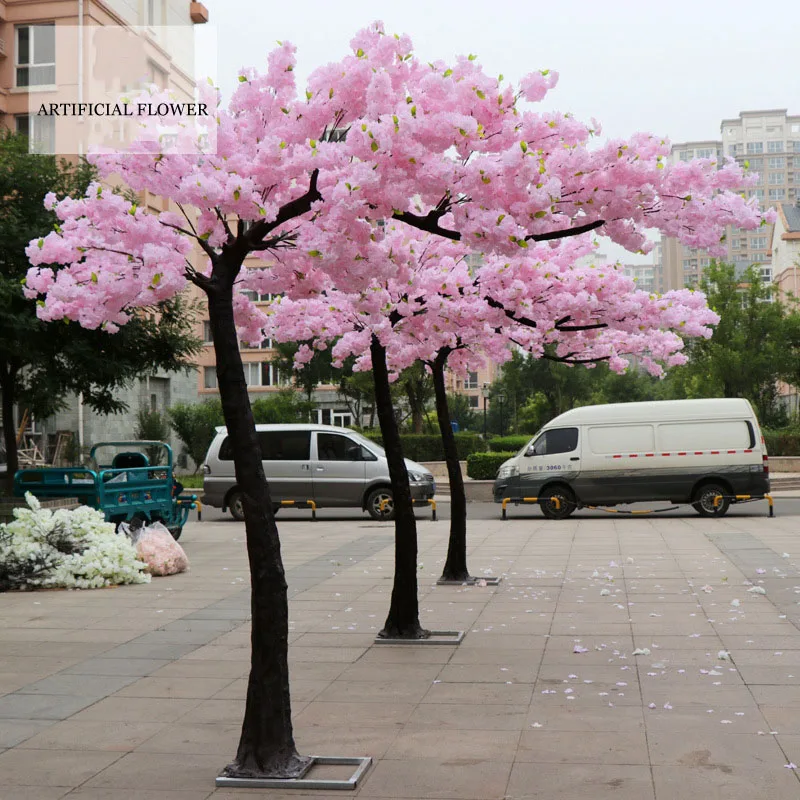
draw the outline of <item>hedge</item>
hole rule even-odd
[[[498,437],[488,440],[488,448],[490,452],[506,452],[510,451],[517,452],[530,441],[532,437],[527,435],[508,435],[510,436]]]
[[[400,434],[404,457],[418,462],[445,461],[442,441],[440,435],[412,434]],[[455,438],[460,460],[468,457],[471,453],[480,452],[486,450],[486,444],[478,434],[464,433],[456,433]],[[374,442],[382,445],[382,437],[379,432],[366,432],[362,434]]]
[[[515,452],[498,452],[494,453],[480,452],[470,454],[467,458],[467,477],[477,480],[494,480],[500,466],[507,460],[515,455]]]
[[[766,430],[762,430],[765,441],[767,452],[771,456],[800,456],[800,429],[794,428],[785,428],[787,429]]]

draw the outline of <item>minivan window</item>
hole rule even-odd
[[[257,433],[261,450],[262,460],[266,461],[277,460],[310,460],[310,431],[263,431]],[[233,460],[232,448],[229,437],[225,437],[220,447],[219,456],[220,461],[229,461]]]
[[[578,428],[564,428],[562,429],[553,429],[546,431],[537,438],[533,445],[533,455],[552,455],[574,451],[576,449],[578,441]]]
[[[319,461],[355,461],[376,460],[374,456],[365,449],[362,445],[355,442],[348,437],[336,434],[317,432],[317,448]]]

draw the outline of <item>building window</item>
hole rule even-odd
[[[760,200],[763,200],[765,197],[765,193],[764,189],[759,188],[755,189],[748,190],[748,197],[755,197]]]
[[[55,118],[51,116],[25,115],[16,115],[15,120],[16,132],[27,137],[29,141],[29,152],[43,154],[55,154]]]
[[[764,152],[763,147],[763,142],[748,142],[746,146],[746,152],[749,154],[760,154]]]
[[[799,168],[800,166],[800,157],[794,157],[792,163],[792,164],[795,168]]]
[[[211,325],[209,320],[205,320],[203,323],[203,340],[204,344],[213,344],[213,339],[211,331]]]
[[[243,365],[244,369],[245,381],[248,386],[262,386],[262,369],[261,371],[262,364],[259,362],[245,362]]]
[[[784,179],[784,172],[769,172],[769,184],[774,185],[781,185],[785,182]]]
[[[751,238],[750,243],[751,249],[766,249],[767,244],[767,240],[765,236]]]
[[[157,394],[150,394],[150,409],[151,413],[155,413],[157,410]]]
[[[778,189],[769,189],[769,199],[772,201],[782,200],[785,199],[785,189],[782,188]]]
[[[476,395],[473,395],[469,396],[469,407],[472,408],[478,408],[479,406],[479,397]]]
[[[217,372],[216,367],[204,367],[204,389],[214,389],[218,388],[217,379]]]
[[[684,161],[691,161],[694,155],[694,150],[685,150],[679,152],[679,160]]]
[[[270,362],[262,362],[257,366],[260,366],[260,375],[261,383],[258,385],[267,386],[284,386],[288,385],[289,381],[286,375],[274,365]]]
[[[702,148],[696,150],[695,154],[697,158],[713,158],[716,154],[716,150],[712,148]]]
[[[763,167],[763,158],[754,158],[748,160],[749,169],[754,170],[761,170]]]
[[[21,25],[16,27],[16,87],[28,87],[54,85],[56,81],[55,62],[55,24]]]
[[[785,147],[783,141],[769,141],[767,144],[767,152],[773,153],[784,152]]]
[[[785,165],[785,161],[784,157],[780,156],[778,157],[772,157],[768,158],[768,167],[771,169],[782,169]]]
[[[464,389],[478,389],[478,372],[469,372],[466,379],[464,383]]]

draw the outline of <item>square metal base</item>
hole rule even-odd
[[[486,586],[498,586],[501,580],[501,577],[491,576],[481,577],[471,576],[470,578],[464,581],[457,581],[440,579],[436,581],[436,586],[473,586],[478,585],[481,581],[485,582]]]
[[[371,757],[339,757],[311,756],[311,761],[301,777],[288,779],[270,778],[237,778],[218,776],[214,784],[220,788],[268,788],[321,790],[354,790],[373,762]],[[304,777],[313,767],[326,765],[356,765],[356,769],[350,778],[346,780],[320,780]]]
[[[430,637],[424,639],[388,638],[382,638],[376,637],[373,644],[406,645],[456,645],[461,643],[465,636],[465,631],[446,631],[430,630]]]

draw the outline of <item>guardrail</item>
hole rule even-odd
[[[427,499],[427,503],[431,506],[432,516],[431,521],[437,521],[436,502],[434,499]],[[382,513],[388,503],[392,502],[390,499],[386,498],[379,503],[379,509]]]
[[[507,507],[508,503],[513,502],[515,505],[521,503],[537,503],[541,500],[550,500],[555,505],[557,512],[561,507],[561,499],[555,496],[541,498],[537,497],[511,498],[504,498],[502,502],[502,520],[507,520]]]

